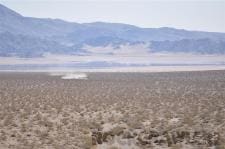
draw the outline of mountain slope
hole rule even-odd
[[[56,19],[42,19],[36,18],[24,17],[21,15],[11,10],[0,4],[0,32],[11,32],[15,34],[32,35],[32,36],[45,37],[64,35],[72,31],[79,26],[79,24],[66,22],[62,20]]]
[[[66,54],[70,54],[82,52],[77,50],[72,47],[67,47],[60,44],[56,42],[52,41],[44,40],[39,38],[26,36],[22,35],[14,35],[10,33],[6,32],[2,33],[0,33],[0,55],[3,56],[10,56],[29,57],[39,57],[46,53],[51,53]]]
[[[152,52],[169,52],[167,51],[174,53],[187,53],[206,54],[225,54],[225,41],[214,41],[206,38],[204,39],[195,39],[197,40],[191,39],[185,39],[177,41],[157,41],[151,42],[150,49],[152,49]]]
[[[26,57],[27,56],[41,56],[46,53],[67,54],[78,54],[86,45],[94,47],[103,47],[110,46],[118,50],[122,45],[148,44],[151,43],[148,51],[155,52],[159,52],[163,51],[170,52],[199,53],[204,54],[225,54],[225,48],[224,44],[225,38],[225,33],[218,33],[194,31],[190,31],[165,27],[163,28],[142,28],[131,25],[115,23],[109,23],[99,22],[79,24],[56,19],[46,19],[25,17],[10,9],[0,4],[0,56],[9,56],[13,55]]]
[[[190,31],[178,29],[163,27],[165,28],[141,28],[129,25],[123,24],[114,23],[110,23],[96,22],[97,23],[81,24],[84,26],[81,28],[76,28],[73,32],[69,34],[69,39],[80,40],[77,38],[81,38],[83,40],[98,38],[98,37],[105,36],[118,37],[124,40],[133,41],[142,41],[146,42],[151,41],[163,41],[167,40],[172,41],[186,39],[195,39],[208,38],[214,40],[225,40],[225,33],[202,32],[198,31]]]

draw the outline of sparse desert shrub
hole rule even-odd
[[[92,141],[93,141],[91,136],[84,136],[83,139],[84,145],[83,143],[83,148],[86,149],[90,149],[92,147],[93,143]]]
[[[136,129],[141,129],[142,127],[142,123],[140,121],[136,120],[134,120],[130,119],[127,123],[131,128]]]
[[[69,118],[63,118],[62,117],[61,122],[64,126],[69,124]]]
[[[10,148],[10,140],[14,143],[11,148],[25,149],[58,148],[74,148],[79,149],[96,147],[100,144],[109,148],[118,147],[107,145],[115,139],[131,140],[131,142],[143,149],[152,148],[161,148],[162,146],[166,148],[180,148],[180,145],[185,143],[191,147],[201,148],[205,149],[214,147],[219,148],[224,148],[225,113],[224,109],[225,103],[224,99],[225,95],[224,91],[225,83],[224,79],[225,71],[213,71],[211,72],[192,72],[160,73],[155,74],[145,73],[135,74],[129,73],[113,74],[109,73],[103,74],[91,74],[90,80],[62,80],[56,77],[48,76],[40,73],[34,74],[8,74],[0,73],[0,144],[5,144],[4,149]],[[106,123],[114,124],[108,130],[104,127]],[[171,123],[170,120],[179,117],[179,122]]]
[[[25,133],[27,131],[26,124],[22,123],[20,128],[20,132],[23,133]]]
[[[120,126],[115,126],[117,127],[111,128],[113,129],[109,131],[109,134],[113,136],[119,136],[123,133],[125,128]]]
[[[171,146],[171,149],[182,149],[182,145],[180,144],[175,144]]]
[[[107,149],[122,149],[116,146],[112,146]]]

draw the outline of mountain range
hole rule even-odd
[[[166,27],[160,28],[141,28],[136,26],[124,24],[99,22],[89,23],[77,23],[69,22],[58,19],[47,19],[27,17],[23,16],[16,12],[0,4],[0,56],[9,57],[9,56],[26,57],[41,57],[47,53],[55,54],[82,55],[91,55],[94,51],[89,49],[98,48],[110,47],[114,50],[118,51],[123,50],[124,45],[128,45],[130,47],[140,45],[144,45],[145,49],[150,53],[166,52],[169,53],[185,53],[208,54],[225,54],[225,33],[208,32],[198,31],[191,31]],[[110,52],[106,54],[114,54],[116,53]]]

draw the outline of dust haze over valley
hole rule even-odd
[[[136,1],[110,0],[106,2],[99,0],[70,0],[66,1],[36,0],[32,1],[22,0],[0,0],[0,149],[225,149],[225,31],[223,27],[225,16],[222,12],[225,8],[225,1],[176,1],[172,0],[164,1]],[[64,21],[68,18],[88,20],[87,15],[91,23],[77,23],[73,20]],[[155,28],[146,27],[151,21],[153,26],[160,24]],[[112,23],[115,18],[124,23]],[[61,19],[52,19],[54,15],[59,15]],[[187,29],[181,29],[182,26],[187,26]],[[131,25],[130,21],[137,25]],[[137,24],[142,24],[140,28]]]

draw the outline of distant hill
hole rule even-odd
[[[208,38],[204,38],[200,39],[184,39],[176,41],[157,41],[151,42],[150,48],[152,49],[152,52],[162,52],[166,51],[176,53],[176,52],[180,52],[184,53],[184,52],[188,53],[205,54],[225,54],[225,41],[223,40],[217,40],[219,41],[212,40]]]
[[[172,28],[142,28],[126,24],[110,23],[99,22],[82,24],[69,22],[57,19],[45,19],[25,17],[15,12],[0,4],[0,56],[8,56],[31,57],[39,57],[46,53],[65,54],[73,54],[88,53],[87,49],[83,49],[86,45],[94,47],[102,47],[111,46],[116,49],[119,49],[121,45],[133,45],[143,43],[149,44],[149,52],[179,52],[188,53],[211,54],[225,54],[225,33],[204,32],[196,31],[190,31]]]

